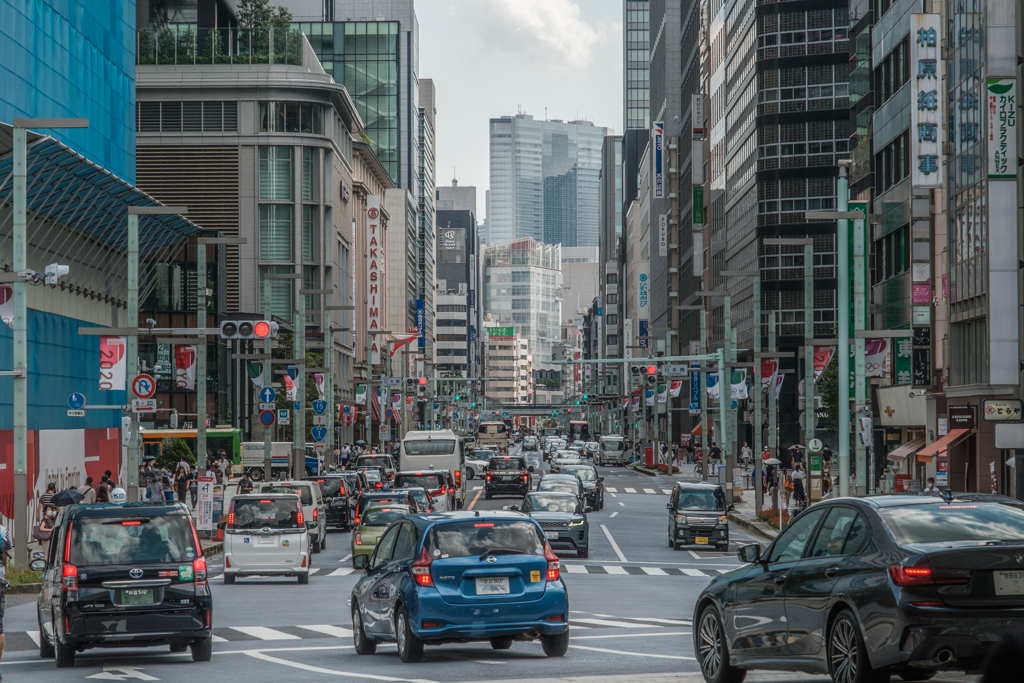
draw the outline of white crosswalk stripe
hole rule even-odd
[[[698,569],[682,568],[682,570],[687,576],[702,577],[706,577],[709,576],[702,571]]]
[[[663,576],[667,576],[666,572],[660,568],[652,567],[642,567],[645,573],[649,575]]]
[[[25,632],[32,640],[37,646],[40,644],[40,632],[37,630],[30,630]]]
[[[618,493],[617,488],[611,487],[607,487],[605,488],[606,492],[614,493]]]
[[[656,493],[654,489],[646,488],[644,488],[643,491],[648,494],[654,494]]]
[[[297,640],[301,637],[267,627],[257,626],[235,626],[230,628],[241,633],[263,640]]]
[[[636,490],[633,488],[627,487],[624,489],[626,493],[636,493]]]
[[[660,494],[658,489],[653,488],[641,487],[641,491],[638,493],[660,495],[671,495],[671,489],[660,488]],[[613,495],[618,493],[621,491],[616,487],[605,486],[605,492]],[[639,492],[635,488],[627,487],[621,490],[626,493],[630,493],[635,494]]]
[[[570,564],[561,566],[566,570],[567,573],[576,573],[585,574],[589,573],[587,569],[584,565],[579,565]]]
[[[345,576],[350,574],[356,571],[351,567],[344,567],[333,570],[328,576]]]
[[[297,627],[299,628],[309,630],[317,633],[321,633],[333,637],[344,638],[348,638],[352,637],[352,633],[351,629],[330,625],[302,625]]]
[[[622,628],[647,628],[647,625],[628,622],[615,620],[584,618],[570,618],[570,625],[574,625],[578,623],[599,626]]]

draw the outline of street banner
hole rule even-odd
[[[287,374],[283,376],[286,392],[286,401],[293,402],[297,400],[297,389],[295,384],[291,377]]]
[[[634,395],[632,398],[632,403],[633,413],[640,413],[640,396]]]
[[[708,397],[712,399],[716,399],[719,398],[718,373],[708,373],[706,381]]]
[[[816,346],[814,349],[814,378],[816,383],[819,380],[822,373],[826,369],[835,353],[836,347],[830,346]]]
[[[356,386],[356,405],[365,405],[366,401],[367,393],[365,384],[360,384]]]
[[[775,376],[775,394],[777,401],[780,396],[782,387],[785,377],[782,373]]]
[[[650,404],[654,402],[655,389],[651,388],[644,388],[644,397],[646,404]]]
[[[680,396],[683,382],[680,380],[671,380],[671,397],[675,398]]]
[[[383,236],[380,205],[381,195],[367,195],[366,200],[366,240],[367,266],[366,271],[367,331],[371,336],[369,362],[371,366],[381,363],[380,347],[383,342],[380,334],[382,318],[381,310],[384,298],[383,287],[383,279],[380,266],[382,260]]]
[[[126,391],[127,366],[126,351],[126,337],[120,336],[101,336],[100,341],[100,373],[99,386],[100,390],[107,390]]]
[[[196,383],[197,361],[197,347],[186,345],[175,345],[174,349],[175,353],[176,377],[176,388],[191,391],[195,390]]]
[[[731,398],[734,400],[748,399],[748,393],[746,381],[747,369],[736,368],[731,370],[730,386],[731,390]]]
[[[325,375],[322,373],[311,373],[313,381],[318,392],[319,400],[325,400]]]
[[[890,340],[885,338],[879,338],[877,339],[865,339],[865,377],[884,377],[886,372],[886,357],[889,350]]]
[[[0,284],[0,320],[9,326],[13,327],[14,312],[13,289],[12,285]]]
[[[264,386],[263,371],[263,363],[259,361],[247,361],[247,371],[250,379],[256,387],[261,388]]]
[[[774,385],[774,381],[779,369],[779,361],[775,358],[761,358],[761,389],[762,393],[766,393]]]

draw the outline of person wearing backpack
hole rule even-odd
[[[9,584],[6,579],[6,571],[7,565],[10,560],[10,554],[13,547],[13,539],[9,530],[5,526],[0,526],[0,659],[2,659],[5,643],[5,637],[3,629],[3,624],[5,608],[5,599],[6,589]],[[0,673],[0,681],[2,681],[2,673]]]

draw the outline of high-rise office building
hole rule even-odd
[[[624,0],[623,5],[624,12],[623,23],[623,85],[624,129],[645,129],[649,127],[650,120],[649,113],[649,12],[650,0]]]
[[[603,145],[600,199],[600,224],[598,270],[600,303],[602,328],[598,334],[598,358],[621,358],[621,338],[622,316],[620,312],[618,273],[622,270],[619,263],[623,255],[621,244],[623,232],[623,136],[607,136]],[[598,376],[604,379],[604,386],[616,392],[621,385],[621,370],[612,364],[598,364]]]
[[[541,242],[566,246],[597,246],[599,225],[599,191],[602,143],[607,129],[586,121],[535,120],[531,115],[520,114],[490,119],[490,192],[488,204],[488,239],[494,243],[529,237]]]
[[[435,120],[436,112],[434,83],[429,79],[421,79],[420,84],[420,105],[418,119],[418,172],[417,189],[418,193],[417,286],[416,313],[421,335],[418,341],[418,348],[429,356],[426,340],[434,337],[434,297],[436,273],[435,240],[436,235],[435,214]]]

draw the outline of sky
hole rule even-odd
[[[419,25],[420,62],[419,77],[433,79],[436,91],[436,185],[449,186],[455,173],[461,186],[477,186],[478,222],[485,216],[484,192],[489,186],[489,119],[522,111],[539,119],[547,118],[564,120],[585,119],[622,133],[622,0],[421,0],[415,4]]]

